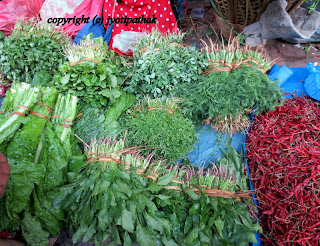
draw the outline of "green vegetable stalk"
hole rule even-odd
[[[41,141],[42,134],[45,129],[46,124],[49,120],[53,111],[52,110],[58,95],[58,92],[53,88],[45,87],[47,88],[40,87],[39,90],[40,97],[38,99],[38,103],[33,106],[30,110],[30,115],[26,118],[26,122],[24,123],[22,128],[16,133],[7,147],[6,152],[7,157],[16,159],[17,160],[23,160],[37,163],[36,162],[36,159],[39,142]]]
[[[25,120],[24,114],[25,116],[31,107],[37,102],[37,97],[39,92],[39,88],[33,88],[29,85],[24,83],[14,83],[11,89],[3,103],[1,110],[5,113],[0,115],[0,149],[3,153],[4,143],[9,141]]]

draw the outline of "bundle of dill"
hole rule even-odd
[[[174,98],[163,100],[149,98],[132,108],[120,121],[122,128],[128,130],[127,140],[130,146],[138,146],[151,145],[151,150],[145,150],[144,154],[150,154],[153,149],[156,149],[155,158],[164,158],[170,161],[174,161],[182,157],[190,151],[191,151],[196,139],[196,135],[195,128],[191,120],[185,118],[178,106],[178,100]]]
[[[204,122],[212,125],[215,130],[232,134],[238,131],[242,131],[248,129],[250,125],[249,114],[256,108],[255,114],[259,114],[264,111],[274,109],[278,102],[282,94],[281,88],[278,86],[276,81],[271,81],[266,74],[251,67],[243,66],[231,72],[214,72],[204,76],[201,79],[198,84],[189,83],[180,85],[179,89],[177,89],[177,93],[185,100],[182,105],[186,114],[194,120],[198,122]]]

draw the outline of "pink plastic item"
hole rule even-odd
[[[7,36],[11,34],[15,24],[18,19],[24,18],[28,19],[30,18],[37,17],[44,1],[45,0],[3,0],[1,1],[0,2],[0,31],[4,31],[4,34]]]
[[[46,0],[40,12],[41,18],[45,20],[48,18],[80,18],[84,15],[84,18],[90,17],[90,20],[94,18],[96,15],[101,16],[102,14],[102,9],[104,0],[83,0],[85,1],[77,0],[79,1],[73,0],[69,0],[65,1],[65,5],[61,7],[62,6],[55,6],[60,1]],[[59,29],[64,31],[67,34],[73,37],[75,37],[77,33],[81,30],[85,23],[83,23],[80,25],[76,25],[71,22],[59,27]],[[76,8],[74,5],[76,2],[82,2]],[[46,3],[48,1],[52,5],[48,8]],[[53,12],[49,11],[51,7],[55,11]],[[54,17],[53,15],[54,12]]]

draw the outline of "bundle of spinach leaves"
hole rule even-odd
[[[66,35],[60,32],[55,30],[53,26],[45,23],[39,23],[33,20],[27,21],[20,20],[16,24],[13,33],[2,42],[0,42],[0,70],[10,81],[31,83],[34,76],[38,73],[45,73],[52,76],[57,69],[59,65],[65,61],[65,58],[61,52],[63,48],[69,41]],[[47,84],[41,84],[45,86]]]
[[[225,131],[229,131],[233,129],[239,129],[235,124],[245,121],[249,121],[249,111],[256,108],[255,114],[258,114],[264,111],[273,109],[277,105],[282,93],[280,86],[275,81],[271,81],[267,75],[251,67],[243,66],[231,72],[213,72],[207,75],[201,77],[198,83],[187,83],[179,85],[175,93],[184,99],[182,104],[183,112],[196,122],[200,122],[205,121],[213,126],[223,126],[216,129],[222,129]],[[246,129],[240,125],[241,131]],[[245,128],[249,124],[244,124]]]
[[[197,79],[196,75],[200,75],[207,66],[207,62],[204,55],[194,47],[186,47],[181,44],[182,43],[183,35],[171,34],[164,36],[159,31],[154,31],[146,36],[144,39],[140,40],[134,53],[134,61],[133,65],[128,67],[127,73],[129,76],[125,83],[125,91],[136,94],[139,99],[143,95],[147,95],[152,98],[164,96],[168,97],[176,86],[181,83],[188,82],[193,82]]]
[[[117,140],[110,138],[94,140],[86,150],[88,161],[87,168],[75,169],[71,183],[60,188],[60,192],[55,194],[54,206],[58,209],[63,209],[68,213],[69,223],[74,232],[73,237],[74,244],[80,240],[94,242],[97,246],[108,242],[112,245],[118,244],[128,246],[135,242],[141,246],[160,245],[179,246],[208,245],[246,245],[250,242],[256,242],[254,233],[262,231],[255,218],[251,218],[246,204],[231,198],[215,197],[209,197],[202,192],[198,194],[191,189],[198,185],[206,185],[210,187],[217,184],[220,189],[231,191],[239,190],[232,176],[227,171],[211,170],[205,171],[200,169],[197,174],[192,168],[187,169],[178,165],[166,169],[167,162],[161,161],[152,161],[151,156],[147,158],[130,152],[137,149],[125,149],[125,140]],[[181,187],[180,191],[173,190],[176,187]],[[177,179],[183,183],[177,183]]]
[[[166,100],[160,99],[147,99],[134,107],[125,115],[120,119],[120,123],[123,130],[128,130],[127,136],[127,140],[130,145],[135,146],[151,145],[156,151],[155,157],[160,158],[164,158],[170,161],[175,161],[180,158],[182,158],[190,151],[191,151],[196,139],[195,127],[190,120],[183,116],[178,105],[178,100],[175,98],[171,98]],[[142,152],[146,155],[150,154],[152,150]]]

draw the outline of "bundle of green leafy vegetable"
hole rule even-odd
[[[34,106],[37,101],[39,90],[38,88],[32,88],[29,84],[23,83],[14,83],[10,91],[8,91],[7,95],[4,101],[0,110],[3,114],[0,114],[0,150],[2,153],[13,136],[19,129],[22,124],[25,120],[24,116],[30,108]]]
[[[191,120],[188,119],[182,114],[178,104],[178,99],[172,98],[166,100],[160,99],[152,99],[148,98],[135,106],[125,115],[119,120],[123,130],[128,130],[127,136],[127,140],[130,145],[135,146],[152,145],[156,151],[155,158],[164,158],[170,161],[176,161],[177,159],[182,158],[191,151],[196,139],[196,135],[195,128]],[[145,150],[143,153],[147,155],[151,153],[152,150]]]
[[[34,77],[37,73],[44,74],[48,74],[52,76],[57,69],[60,63],[64,63],[65,59],[61,51],[65,45],[69,43],[69,38],[61,32],[55,30],[53,25],[33,20],[26,21],[22,20],[17,22],[11,35],[0,42],[0,70],[10,81],[31,83]],[[41,84],[45,86],[47,84]]]
[[[228,44],[226,45],[217,42],[217,43],[210,42],[210,45],[204,43],[207,57],[209,64],[208,69],[203,74],[209,73],[212,71],[231,71],[235,69],[244,64],[248,66],[251,66],[265,73],[271,69],[272,63],[267,60],[265,56],[265,52],[263,46],[259,46],[253,51],[249,45],[242,46],[240,45],[238,36],[232,39],[228,40]]]
[[[247,205],[232,197],[207,196],[204,192],[206,186],[220,193],[236,195],[240,193],[234,177],[228,173],[226,166],[206,171],[202,170],[196,171],[192,168],[176,165],[166,168],[166,161],[152,160],[152,154],[147,157],[140,156],[138,148],[125,148],[125,141],[109,137],[105,139],[95,140],[86,148],[88,162],[85,168],[81,168],[73,173],[71,183],[60,188],[60,192],[55,195],[54,206],[58,209],[62,208],[68,213],[69,223],[74,232],[73,237],[74,244],[80,240],[93,242],[97,245],[101,245],[107,241],[111,244],[130,245],[135,242],[142,246],[159,245],[180,245],[184,246],[199,245],[246,245],[250,242],[256,242],[254,233],[262,231],[255,218],[251,217]],[[196,186],[199,193],[193,190]]]
[[[207,66],[207,62],[204,55],[194,47],[186,47],[182,44],[183,34],[169,34],[164,36],[158,31],[153,31],[144,38],[140,40],[134,53],[134,60],[133,65],[127,67],[128,78],[125,82],[125,90],[136,95],[141,98],[143,95],[147,95],[153,98],[164,96],[166,97],[170,96],[174,87],[181,83],[188,82],[195,82],[197,78],[197,75],[201,74]]]
[[[121,97],[117,98],[113,105],[109,106],[104,109],[100,109],[84,103],[79,104],[78,111],[83,114],[77,121],[74,128],[75,132],[80,139],[89,144],[92,138],[103,138],[108,135],[115,136],[121,129],[118,119],[128,108],[132,107],[135,101],[135,96],[131,94],[121,91]]]
[[[54,75],[54,85],[59,91],[77,96],[82,101],[92,106],[99,108],[103,108],[115,102],[122,94],[119,87],[123,80],[120,74],[120,69],[121,63],[112,50],[109,50],[107,43],[103,41],[102,37],[94,39],[92,35],[88,35],[85,39],[81,41],[80,45],[73,44],[68,46],[65,51],[68,61],[63,64],[59,67],[59,72]]]
[[[45,87],[34,87],[24,83],[14,83],[1,109],[6,113],[0,115],[2,122],[0,135],[4,144],[1,144],[1,150],[8,158],[11,171],[6,193],[0,206],[5,223],[0,223],[0,231],[9,231],[21,229],[25,238],[30,245],[48,245],[48,235],[56,236],[64,226],[65,217],[63,211],[52,208],[50,193],[55,188],[65,184],[67,179],[68,164],[74,160],[83,158],[77,141],[74,135],[72,126],[76,118],[77,103],[78,99],[70,95],[61,95],[55,88]]]
[[[247,129],[250,125],[250,121],[249,116],[253,109],[256,108],[255,114],[259,114],[264,111],[274,109],[277,104],[282,94],[281,88],[276,81],[271,81],[266,74],[247,66],[242,66],[231,72],[213,72],[202,77],[198,83],[189,83],[181,84],[177,90],[177,95],[184,99],[182,106],[185,113],[195,121],[200,122],[204,121],[206,124],[210,124],[218,131],[234,133],[235,132]]]

